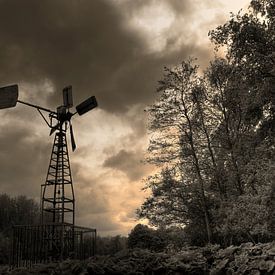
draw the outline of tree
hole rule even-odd
[[[233,15],[225,24],[210,32],[210,37],[219,55],[224,51],[224,57],[216,57],[203,74],[198,74],[198,68],[191,59],[171,68],[165,68],[163,79],[159,83],[159,99],[148,108],[149,120],[149,129],[151,136],[147,160],[160,168],[160,173],[147,179],[145,188],[151,189],[152,193],[137,212],[141,218],[148,218],[151,223],[157,226],[166,226],[177,225],[184,226],[187,233],[191,236],[200,237],[200,243],[211,240],[220,241],[223,234],[227,238],[232,238],[217,225],[226,223],[230,228],[248,240],[256,238],[266,240],[272,226],[267,226],[266,215],[256,216],[258,210],[262,213],[270,211],[262,200],[267,200],[274,180],[275,144],[275,39],[274,17],[275,4],[273,0],[252,0],[248,13]],[[250,219],[247,227],[242,224],[241,213],[246,213]],[[201,234],[194,235],[194,229]],[[252,227],[257,227],[259,231],[252,230]],[[252,208],[251,201],[256,204]],[[243,211],[248,207],[250,211]]]
[[[12,229],[14,225],[18,225],[37,224],[39,221],[39,205],[35,201],[24,196],[13,197],[13,198],[6,194],[0,194],[0,264],[8,264],[11,250],[12,238]]]
[[[12,198],[6,194],[0,194],[0,231],[6,236],[10,236],[12,231],[12,226],[17,225],[37,224],[39,221],[40,212],[39,211],[39,206],[37,202],[24,196],[20,196]]]
[[[137,224],[132,230],[129,235],[128,238],[128,247],[131,248],[135,248],[148,249],[154,251],[163,251],[166,246],[167,246],[167,242],[165,236],[161,230],[155,230],[148,227],[147,225]]]
[[[111,237],[109,236],[104,237],[98,236],[97,237],[97,249],[96,253],[99,255],[111,255],[116,253],[122,250],[127,248],[127,238],[119,235]]]
[[[243,242],[249,241],[257,244],[260,241],[272,241],[272,231],[269,230],[269,204],[270,190],[266,189],[256,195],[246,194],[238,197],[235,201],[229,200],[223,202],[223,204],[215,214],[216,218],[213,226],[216,237],[222,245],[226,246],[234,244],[239,244]]]
[[[244,188],[242,180],[242,173],[241,164],[244,160],[239,152],[245,149],[244,144],[251,144],[250,138],[253,125],[245,123],[245,110],[247,103],[244,99],[244,95],[246,87],[239,83],[241,78],[241,75],[238,69],[236,71],[234,66],[230,65],[227,60],[219,58],[213,61],[210,65],[205,75],[208,87],[209,99],[216,115],[217,125],[213,135],[213,143],[215,143],[216,153],[220,161],[220,168],[224,171],[230,171],[230,174],[227,174],[227,186],[228,191],[235,191],[238,195],[242,195],[244,192]],[[246,150],[246,157],[250,153]],[[226,163],[228,168],[224,167]]]
[[[204,95],[203,90],[203,81],[198,75],[198,67],[194,64],[192,59],[172,68],[165,68],[164,76],[160,83],[158,90],[160,94],[159,100],[147,109],[150,117],[150,130],[154,132],[155,136],[150,141],[149,151],[150,155],[149,161],[154,164],[166,166],[172,168],[176,171],[175,175],[181,182],[182,193],[192,193],[193,197],[188,196],[190,200],[196,201],[199,209],[203,214],[204,228],[208,241],[211,241],[211,234],[210,218],[208,206],[208,199],[206,192],[208,182],[206,170],[210,153],[212,153],[212,165],[216,165],[209,137],[209,133],[205,114],[202,110],[202,106],[201,99]],[[183,216],[181,212],[178,212],[177,217],[182,221],[188,222]],[[146,213],[146,209],[149,204],[143,206],[143,213]],[[174,203],[172,212],[179,211],[179,206],[176,211]],[[162,176],[168,175],[167,171],[163,170]],[[186,204],[191,205],[186,196],[182,199],[187,199]],[[168,177],[163,177],[168,184],[169,181]],[[151,201],[147,199],[147,204]],[[160,188],[155,189],[160,191]]]
[[[210,32],[211,39],[215,44],[217,49],[226,47],[227,53],[226,58],[229,64],[233,66],[235,71],[239,71],[239,77],[243,84],[239,82],[242,85],[246,86],[244,93],[245,99],[251,101],[247,105],[246,115],[247,124],[251,124],[260,123],[257,130],[261,138],[269,134],[267,130],[274,132],[274,120],[275,96],[274,92],[275,78],[275,46],[274,37],[275,33],[274,22],[274,13],[275,5],[273,0],[253,0],[250,5],[251,9],[249,13],[233,15],[230,20],[223,25]]]
[[[232,15],[230,20],[210,33],[210,37],[215,44],[217,49],[226,48],[226,57],[222,60],[215,60],[210,68],[211,73],[207,75],[210,85],[217,92],[226,96],[228,103],[224,108],[228,118],[228,126],[232,125],[231,118],[239,116],[239,122],[236,126],[235,135],[230,126],[228,132],[231,137],[232,151],[239,174],[241,188],[256,195],[262,185],[271,187],[273,171],[271,167],[274,163],[275,103],[275,95],[274,91],[275,83],[275,40],[274,15],[275,3],[271,0],[252,0],[250,6],[250,12],[243,14]]]
[[[186,224],[187,214],[187,209],[185,203],[187,199],[187,192],[184,192],[185,185],[180,181],[176,181],[174,171],[170,171],[169,169],[163,169],[160,174],[158,174],[151,176],[147,179],[147,187],[145,188],[150,188],[152,192],[152,196],[148,197],[143,204],[140,209],[136,210],[140,218],[148,218],[151,224],[155,226],[162,227],[169,225],[181,226],[182,227]]]
[[[273,182],[271,193],[268,202],[268,231],[271,232],[274,241],[275,235],[275,210],[274,212],[275,206],[275,183]]]

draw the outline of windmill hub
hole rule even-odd
[[[57,119],[61,124],[65,122],[66,121],[70,121],[71,117],[72,118],[73,115],[74,114],[69,111],[66,110],[68,109],[64,106],[61,106],[57,107]]]

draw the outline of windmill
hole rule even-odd
[[[69,129],[72,151],[76,150],[76,145],[73,132],[72,119],[77,114],[81,116],[98,106],[96,99],[93,95],[75,107],[76,111],[72,113],[70,110],[73,106],[72,86],[65,87],[63,90],[63,104],[57,107],[56,111],[51,110],[37,105],[18,100],[18,85],[12,85],[0,88],[0,109],[15,107],[17,103],[23,104],[36,109],[42,117],[50,129],[50,135],[55,134],[47,175],[45,183],[41,185],[41,226],[51,224],[51,229],[46,240],[50,240],[50,247],[54,247],[63,255],[65,242],[70,244],[73,248],[75,239],[74,233],[70,234],[70,237],[64,237],[64,226],[70,226],[72,233],[75,229],[75,199],[70,165],[67,142],[66,134]],[[48,118],[43,114],[48,112]],[[58,228],[62,228],[61,232]]]

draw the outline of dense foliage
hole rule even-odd
[[[8,263],[9,259],[12,239],[12,228],[14,225],[18,225],[35,224],[39,222],[39,205],[35,201],[24,196],[12,197],[6,194],[0,194],[0,264],[4,264]]]
[[[231,246],[225,249],[221,249],[216,245],[207,246],[202,248],[196,247],[187,247],[183,250],[176,252],[161,252],[157,253],[142,249],[134,249],[124,250],[112,256],[95,256],[85,261],[67,260],[59,263],[43,264],[37,264],[30,270],[19,268],[9,272],[7,267],[0,267],[0,273],[4,275],[28,275],[32,274],[71,275],[92,274],[90,275],[117,274],[140,274],[156,275],[177,274],[209,274],[213,275],[224,274],[255,274],[259,275],[263,274],[268,275],[274,274],[275,270],[275,249],[274,251],[275,242],[271,243],[254,245],[251,243],[245,243],[239,246]]]
[[[275,159],[275,30],[274,24],[275,4],[274,0],[252,0],[248,13],[232,15],[229,21],[209,33],[212,41],[215,45],[216,57],[205,71],[201,73],[193,58],[171,68],[165,68],[163,79],[159,83],[158,91],[159,97],[155,103],[147,108],[151,135],[147,161],[160,167],[160,172],[146,180],[146,188],[151,189],[151,194],[138,211],[139,218],[147,218],[152,225],[159,227],[179,226],[185,228],[185,232],[193,244],[201,245],[207,242],[216,242],[225,246],[233,243],[238,244],[246,241],[263,242],[274,239],[274,199]]]
[[[157,252],[164,251],[177,251],[181,249],[187,245],[186,235],[183,229],[175,227],[154,229],[150,228],[146,225],[138,224],[133,228],[128,237],[128,248],[132,249],[137,248],[146,249]]]
[[[35,224],[39,222],[39,206],[37,202],[24,196],[12,197],[6,194],[0,194],[0,232],[5,236],[9,237],[12,231],[12,226],[17,225]]]
[[[103,237],[101,236],[97,236],[96,245],[96,254],[99,255],[111,255],[116,253],[122,250],[127,248],[127,237],[126,237],[118,235],[116,236],[107,236]]]

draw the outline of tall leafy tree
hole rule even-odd
[[[188,219],[188,212],[186,203],[190,197],[188,199],[188,191],[187,193],[188,186],[181,181],[176,179],[176,174],[174,170],[170,170],[167,168],[161,171],[160,173],[153,176],[148,177],[146,181],[146,187],[144,188],[149,188],[153,195],[146,199],[146,200],[138,211],[139,218],[148,218],[151,224],[155,226],[164,228],[168,225],[183,226],[185,225]]]
[[[239,173],[239,180],[241,189],[248,188],[253,192],[257,193],[257,187],[264,184],[271,185],[270,175],[274,175],[271,168],[273,162],[274,166],[274,155],[275,107],[275,28],[274,24],[275,4],[274,0],[252,0],[250,6],[250,12],[243,14],[240,13],[234,16],[227,22],[210,33],[210,37],[215,44],[217,49],[222,48],[226,48],[226,55],[225,59],[213,62],[210,70],[209,81],[216,91],[220,90],[219,94],[228,98],[228,103],[224,108],[225,116],[229,122],[229,136],[233,137],[232,142],[232,155],[236,161],[235,171]],[[239,122],[234,129],[230,128],[230,118],[239,116]],[[230,133],[230,130],[236,132],[236,134]],[[223,72],[227,72],[223,78]]]
[[[203,96],[200,87],[202,81],[197,74],[198,67],[193,64],[193,60],[188,60],[173,68],[165,68],[164,78],[159,82],[158,92],[160,93],[159,100],[147,109],[150,119],[150,130],[155,133],[150,141],[149,152],[149,162],[166,167],[162,172],[163,188],[167,188],[168,183],[170,186],[170,190],[175,190],[175,183],[172,187],[173,180],[169,174],[167,169],[174,169],[176,179],[181,181],[181,190],[175,198],[181,199],[181,208],[182,212],[179,211],[179,204],[177,200],[172,200],[169,207],[169,216],[173,215],[184,221],[184,212],[185,206],[189,205],[190,200],[197,200],[197,206],[203,215],[204,227],[208,241],[211,241],[211,234],[210,217],[208,207],[208,200],[206,192],[208,183],[205,158],[208,158],[207,145],[205,147],[205,139],[209,138],[207,128],[202,110],[201,101],[199,98]],[[165,201],[159,196],[153,196],[152,199],[148,199],[144,205],[142,214],[147,215],[146,209],[153,209],[152,207],[156,202]],[[188,194],[193,193],[193,198],[189,196],[189,203],[187,194],[182,200],[178,195],[184,193]],[[160,186],[156,186],[155,193],[162,192]],[[203,125],[204,133],[202,133],[201,125]],[[174,215],[175,211],[179,214]],[[162,205],[158,202],[158,206]]]
[[[148,178],[146,187],[152,190],[152,194],[144,203],[139,211],[140,217],[146,217],[155,225],[187,225],[186,232],[191,228],[204,232],[210,242],[213,234],[217,241],[220,235],[228,236],[232,241],[235,237],[231,233],[241,234],[251,240],[262,235],[269,236],[272,223],[266,221],[267,215],[255,215],[256,211],[271,213],[269,204],[265,203],[268,198],[274,180],[275,146],[274,134],[275,126],[275,29],[274,24],[275,4],[274,0],[252,0],[248,13],[233,15],[225,24],[210,32],[210,37],[219,56],[221,51],[225,53],[224,57],[215,57],[203,75],[198,74],[198,68],[191,59],[172,68],[166,68],[158,90],[160,96],[156,103],[148,108],[151,136],[148,161],[162,168],[160,174]],[[248,220],[247,226],[243,226],[244,219],[240,219],[238,212],[246,213]],[[221,224],[228,225],[221,228]],[[252,211],[243,211],[248,208]],[[206,240],[202,236],[202,242]]]

